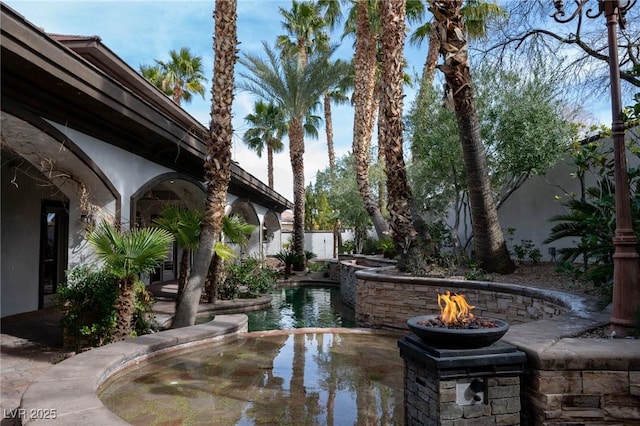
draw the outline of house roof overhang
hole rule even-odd
[[[206,153],[204,137],[209,130],[173,102],[106,47],[97,36],[75,36],[49,35],[29,22],[22,16],[1,2],[1,97],[2,109],[19,116],[24,111],[60,123],[199,180],[204,180],[203,164]],[[290,202],[236,164],[232,164],[229,191],[279,212],[292,207]]]

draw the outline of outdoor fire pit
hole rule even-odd
[[[499,340],[509,329],[509,324],[503,320],[475,317],[470,311],[475,307],[468,304],[463,295],[451,295],[448,291],[443,295],[438,295],[438,301],[441,311],[440,315],[426,315],[409,318],[407,325],[414,333],[428,344],[442,348],[478,348],[490,345]]]
[[[520,425],[520,374],[524,368],[525,354],[512,345],[499,341],[510,327],[504,320],[476,317],[470,311],[475,307],[468,304],[463,295],[446,293],[437,297],[441,311],[439,315],[427,315],[410,318],[406,323],[413,333],[398,341],[401,356],[405,362],[405,424],[409,426],[420,425],[487,424]]]

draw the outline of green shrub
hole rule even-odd
[[[550,220],[555,222],[550,235],[543,243],[549,243],[565,238],[570,238],[577,242],[574,246],[559,249],[560,261],[571,263],[582,260],[579,272],[580,279],[590,281],[597,287],[604,287],[609,298],[612,291],[614,268],[613,256],[615,251],[613,240],[616,225],[615,180],[615,171],[611,148],[598,143],[577,146],[574,155],[575,175],[579,178],[581,186],[581,194],[570,194],[563,204],[568,212],[555,216]],[[640,250],[640,168],[628,168],[628,178],[630,193],[631,217],[635,235],[638,240],[637,249]],[[640,143],[630,139],[627,143],[628,152],[640,159]],[[586,187],[585,178],[588,172],[597,176],[594,186]]]
[[[381,252],[385,258],[392,259],[396,256],[395,244],[390,237],[386,237],[377,241],[377,245],[379,252]]]
[[[345,240],[339,247],[339,253],[342,254],[351,254],[355,253],[355,248],[356,246],[354,241],[352,240]]]
[[[311,262],[308,264],[308,268],[310,272],[320,272],[326,270],[327,270],[328,266],[325,262]]]
[[[520,244],[514,244],[513,249],[514,253],[519,261],[522,262],[527,258],[534,263],[538,263],[542,257],[540,250],[534,246],[531,240],[527,240],[523,239]]]
[[[379,253],[378,239],[374,238],[365,238],[363,242],[362,250],[362,254],[367,255],[375,255]]]
[[[292,274],[292,266],[297,264],[304,263],[302,256],[290,249],[285,249],[275,254],[273,257],[281,261],[285,264],[285,275],[288,276]]]
[[[238,284],[236,281],[232,280],[225,279],[218,287],[218,298],[221,300],[231,300],[236,299],[240,297],[240,289]]]
[[[263,261],[253,258],[247,258],[228,265],[227,264],[226,278],[223,284],[219,290],[219,297],[222,299],[232,299],[241,296],[241,287],[245,286],[249,294],[253,295],[266,293],[272,289],[277,281],[277,272],[265,266]]]
[[[59,285],[55,297],[57,307],[62,313],[61,325],[63,330],[65,350],[78,351],[85,348],[103,345],[109,342],[116,325],[117,313],[115,307],[118,291],[116,283],[117,279],[113,274],[101,269],[96,269],[83,265],[73,269],[68,273],[67,282]]]

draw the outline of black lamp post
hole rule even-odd
[[[634,235],[631,212],[624,137],[625,129],[622,117],[621,90],[617,38],[617,25],[625,27],[625,14],[638,0],[597,0],[598,10],[586,9],[586,17],[595,18],[604,14],[608,31],[609,65],[610,74],[612,121],[612,134],[614,149],[616,228],[613,243],[615,248],[614,257],[613,310],[610,322],[611,330],[619,336],[626,336],[634,322],[634,315],[640,311],[640,256],[636,248],[637,240]],[[552,16],[557,22],[566,23],[578,16],[589,0],[574,0],[577,7],[571,16],[565,17],[563,0],[553,0],[557,11]]]

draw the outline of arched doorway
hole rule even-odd
[[[150,180],[131,196],[131,208],[130,217],[135,218],[133,226],[138,227],[151,226],[154,219],[158,217],[164,208],[171,205],[179,205],[191,210],[204,211],[205,205],[205,189],[202,183],[190,177],[177,173],[165,173]],[[174,242],[162,264],[150,275],[150,283],[171,281],[176,279],[179,272],[178,251],[180,247]]]
[[[12,248],[3,250],[1,271],[2,289],[2,316],[14,314],[52,306],[57,286],[66,279],[65,272],[90,257],[90,252],[84,239],[84,233],[89,222],[100,216],[113,218],[119,216],[120,200],[114,187],[92,160],[68,138],[43,119],[25,111],[10,112],[2,110],[2,164],[1,193],[2,218],[1,231],[3,248]]]

